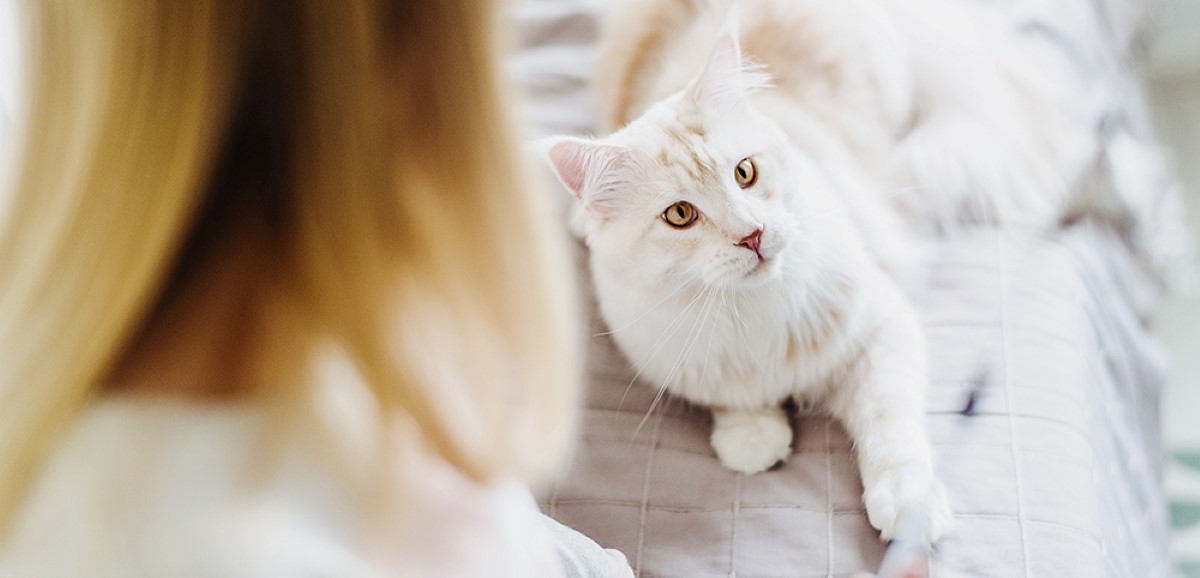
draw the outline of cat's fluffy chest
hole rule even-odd
[[[701,405],[727,407],[757,407],[777,403],[791,396],[817,396],[836,379],[862,345],[867,325],[866,304],[861,285],[845,274],[819,283],[786,270],[780,277],[754,288],[728,288],[670,285],[651,290],[636,281],[593,264],[602,313],[617,344],[634,365],[642,381],[654,388],[664,387],[673,394]]]

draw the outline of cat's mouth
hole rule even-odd
[[[747,261],[743,264],[735,265],[726,271],[723,279],[714,282],[736,287],[757,287],[770,282],[779,275],[778,256],[773,257],[766,257],[762,260],[755,260],[752,264]]]
[[[767,275],[770,271],[771,267],[774,262],[774,258],[770,257],[764,257],[759,259],[756,265],[746,274],[746,278],[751,279]]]

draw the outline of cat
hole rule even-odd
[[[557,176],[579,202],[574,225],[586,241],[600,311],[617,345],[647,379],[680,398],[713,409],[711,444],[722,465],[747,475],[762,472],[788,457],[793,434],[783,404],[789,399],[822,406],[843,424],[855,443],[868,519],[885,540],[895,536],[902,519],[929,545],[948,532],[953,517],[944,489],[934,475],[932,451],[923,424],[927,373],[923,329],[896,279],[914,270],[913,229],[975,218],[1049,222],[1062,193],[1056,186],[1057,146],[1027,125],[1040,120],[1034,108],[1022,113],[1022,82],[1006,83],[993,71],[975,75],[969,64],[979,46],[966,33],[920,19],[917,7],[881,9],[886,3],[856,1],[746,0],[727,17],[688,0],[638,0],[618,9],[614,27],[602,44],[597,84],[604,122],[616,131],[603,138],[556,137],[544,142],[544,153]],[[962,75],[966,89],[925,70],[930,58]],[[1047,193],[1040,199],[1015,199],[1028,186]],[[744,36],[757,63],[748,62],[740,44]],[[908,195],[894,194],[909,182],[919,185]]]

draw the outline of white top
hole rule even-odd
[[[442,577],[468,576],[515,577],[562,576],[558,559],[528,490],[516,482],[487,487],[472,483],[442,461],[428,458],[406,460],[394,474],[405,498],[398,503],[372,498],[365,485],[355,488],[355,454],[367,446],[330,441],[327,431],[278,436],[277,422],[259,408],[106,401],[90,407],[62,438],[32,488],[0,556],[0,576],[75,577],[332,577],[387,576]]]

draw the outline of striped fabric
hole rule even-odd
[[[1166,467],[1165,486],[1169,501],[1172,529],[1171,552],[1178,574],[1187,578],[1200,578],[1200,451],[1180,451],[1172,453]]]

